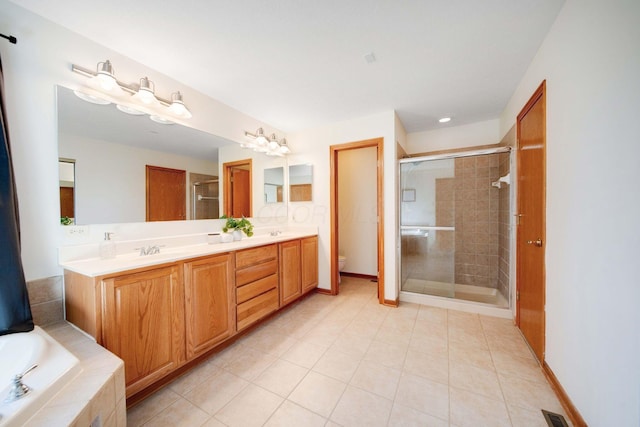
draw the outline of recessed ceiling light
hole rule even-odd
[[[376,57],[374,53],[373,52],[367,53],[369,54],[364,55],[364,60],[365,58],[366,62],[370,64],[376,62]]]
[[[451,117],[444,117],[437,120],[441,123],[446,123],[450,121],[451,119]]]

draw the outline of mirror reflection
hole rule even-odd
[[[276,167],[274,168],[266,168],[264,171],[264,199],[266,204],[277,203],[283,203],[284,171],[284,167]]]
[[[97,105],[86,102],[76,97],[72,90],[59,86],[57,90],[59,158],[74,165],[74,178],[72,186],[61,170],[60,179],[61,217],[73,218],[76,224],[116,223],[123,222],[144,222],[149,216],[150,195],[147,190],[149,185],[147,167],[163,168],[179,171],[180,181],[177,185],[184,189],[179,203],[184,206],[183,219],[219,218],[218,183],[218,148],[235,142],[178,124],[169,125],[152,122],[147,115],[130,115],[117,110],[115,105]],[[63,192],[66,201],[73,191],[73,202],[72,208],[65,202],[65,216],[62,211]]]
[[[291,202],[295,202],[312,201],[312,193],[313,173],[311,164],[302,164],[298,165],[293,165],[289,166],[289,197]]]

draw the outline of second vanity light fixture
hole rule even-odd
[[[269,156],[282,156],[291,153],[285,138],[279,140],[274,133],[268,139],[262,128],[258,128],[254,134],[245,130],[245,136],[251,141],[249,142],[240,143],[241,147],[252,149],[257,152],[262,152]]]
[[[97,64],[96,71],[72,64],[72,71],[90,78],[88,86],[99,94],[105,94],[115,99],[114,102],[119,110],[128,114],[137,115],[148,114],[153,121],[164,124],[173,124],[172,117],[187,119],[191,118],[192,114],[184,104],[180,91],[172,93],[170,100],[159,97],[155,94],[155,84],[146,77],[141,78],[139,84],[129,84],[118,81],[115,77],[113,67],[110,61],[106,60]],[[112,101],[79,89],[74,92],[77,96],[86,101],[98,104],[108,104]],[[130,105],[118,103],[119,99],[126,99]]]

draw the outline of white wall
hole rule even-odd
[[[496,144],[500,142],[500,123],[499,119],[496,119],[459,126],[452,126],[426,131],[407,134],[407,150],[409,154],[424,153],[435,151],[456,149],[476,146]]]
[[[543,79],[547,81],[547,233],[546,256],[546,360],[589,426],[640,426],[640,308],[640,250],[640,165],[640,139],[637,125],[640,101],[640,2],[616,0],[568,0],[501,117],[501,134],[505,133],[514,123],[517,114]]]
[[[217,163],[206,160],[108,142],[80,137],[66,133],[59,144],[59,157],[75,160],[75,224],[98,224],[132,222],[144,222],[146,215],[146,165],[149,165],[186,170],[188,179],[189,173],[218,175],[218,167]],[[190,187],[186,193],[185,202],[187,218],[191,209],[188,202],[190,193]]]
[[[396,173],[395,112],[387,112],[290,134],[287,138],[293,154],[288,157],[289,164],[312,163],[314,171],[313,202],[289,204],[289,216],[291,223],[317,225],[319,230],[319,288],[330,289],[330,240],[331,236],[330,223],[330,146],[381,137],[384,139],[384,151],[383,155],[384,167],[384,210],[385,300],[395,300],[398,294],[396,275],[396,236],[397,232],[396,221],[396,207],[397,189],[395,177]]]
[[[3,40],[0,44],[0,51],[5,79],[7,120],[11,142],[20,212],[23,263],[26,279],[31,280],[61,274],[57,261],[57,248],[62,242],[59,221],[58,160],[55,85],[60,84],[73,89],[86,84],[86,78],[70,71],[72,62],[92,69],[98,62],[110,59],[114,65],[118,78],[126,82],[137,82],[142,75],[154,80],[159,96],[169,97],[170,93],[180,90],[194,117],[183,124],[239,142],[244,138],[243,130],[253,130],[262,126],[267,134],[282,132],[241,113],[132,60],[39,17],[6,0],[0,0],[0,27],[3,33],[15,35],[19,41],[15,46]],[[185,228],[193,228],[186,223]]]
[[[340,151],[338,155],[338,192],[339,254],[347,257],[347,261],[344,271],[354,273],[377,276],[378,271],[377,256],[377,150],[374,146],[360,149]]]

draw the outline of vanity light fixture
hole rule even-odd
[[[277,135],[273,134],[268,138],[267,138],[262,128],[258,128],[254,134],[245,130],[245,136],[252,141],[240,143],[241,147],[252,149],[257,152],[261,152],[271,156],[283,156],[291,152],[285,139],[278,141]]]
[[[168,109],[174,114],[179,117],[187,118],[191,118],[192,116],[191,112],[187,109],[183,102],[182,94],[178,91],[179,92],[174,92],[171,96],[171,104]]]
[[[98,63],[95,71],[72,63],[72,71],[89,78],[90,89],[86,90],[82,88],[74,91],[76,95],[85,101],[104,104],[115,103],[119,110],[128,114],[137,115],[147,114],[154,121],[165,124],[174,124],[172,117],[185,119],[189,119],[193,116],[184,103],[181,92],[173,92],[169,101],[156,95],[154,83],[146,77],[141,78],[139,84],[129,84],[119,81],[115,77],[113,67],[110,60]],[[126,93],[134,96],[130,97],[121,97]]]
[[[159,103],[157,99],[154,94],[155,88],[155,84],[146,77],[140,78],[140,84],[138,89],[136,93],[131,97],[146,105],[155,105]]]
[[[450,121],[451,119],[451,117],[443,117],[438,120],[440,124],[441,123],[446,123]]]

